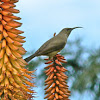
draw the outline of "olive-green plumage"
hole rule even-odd
[[[67,39],[72,30],[78,28],[82,28],[80,27],[75,27],[73,28],[65,28],[60,31],[60,33],[47,41],[33,54],[30,56],[26,58],[25,59],[26,62],[28,62],[33,58],[37,56],[42,56],[40,55],[49,56],[49,60],[50,59],[63,49],[67,42]]]

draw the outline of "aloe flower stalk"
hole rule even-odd
[[[34,87],[34,83],[32,83],[29,81],[33,78],[32,76],[34,71],[28,71],[28,70],[24,68],[27,64],[23,58],[22,57],[26,52],[26,50],[22,47],[23,45],[22,43],[26,42],[23,39],[26,37],[19,35],[24,32],[17,29],[15,29],[19,27],[23,24],[22,23],[15,21],[21,19],[20,17],[14,16],[13,12],[14,13],[19,13],[19,10],[13,8],[17,6],[14,3],[18,2],[18,0],[0,0],[0,99],[3,100],[27,100],[31,99],[34,93],[35,92],[31,90],[31,87]]]
[[[70,91],[68,90],[68,86],[66,81],[68,77],[69,76],[67,76],[63,73],[67,71],[67,69],[65,69],[62,65],[62,63],[66,63],[66,62],[63,56],[59,54],[57,54],[53,59],[45,63],[46,64],[51,64],[44,68],[47,69],[45,72],[47,76],[47,79],[45,81],[46,88],[45,89],[45,93],[46,95],[44,99],[51,100],[69,100],[68,98],[70,95]],[[49,59],[44,59],[47,60]]]

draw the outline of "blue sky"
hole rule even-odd
[[[100,41],[100,4],[100,0],[41,0],[20,0],[18,4],[17,2],[17,8],[21,11],[19,15],[22,19],[21,21],[23,24],[21,28],[21,29],[25,31],[24,36],[26,36],[26,42],[24,45],[24,46],[28,52],[29,51],[35,49],[35,50],[39,48],[44,42],[52,37],[54,32],[58,33],[62,28],[67,27],[81,26],[85,28],[81,29],[78,29],[73,31],[69,38],[69,40],[73,40],[74,39],[78,36],[83,38],[83,45],[85,45],[87,47],[92,47],[93,45],[96,47],[100,46],[100,43],[97,41]]]
[[[22,35],[26,36],[26,42],[24,45],[24,47],[27,51],[36,50],[46,41],[52,37],[55,32],[58,33],[62,28],[69,27],[81,26],[85,28],[81,29],[78,29],[73,31],[69,37],[68,40],[74,40],[78,37],[81,37],[82,39],[82,44],[86,47],[90,48],[91,49],[100,47],[100,0],[19,0],[19,1],[16,8],[20,10],[20,14],[17,14],[18,17],[19,15],[22,19],[21,21],[23,24],[21,28],[18,28],[26,32]],[[75,97],[72,97],[71,100],[79,100],[81,99],[75,99],[76,96],[75,94]],[[83,99],[80,100],[92,100],[93,99],[89,99],[83,98]],[[42,97],[35,99],[38,100],[40,99],[43,100],[43,97]],[[37,91],[41,91],[39,87]],[[78,96],[76,97],[78,98]]]

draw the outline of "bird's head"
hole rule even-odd
[[[73,29],[79,28],[83,28],[81,27],[75,27],[73,28],[66,28],[62,29],[61,33],[63,33],[67,35],[68,37],[69,35]]]

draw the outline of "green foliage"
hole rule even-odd
[[[72,82],[71,92],[72,91],[79,91],[80,93],[84,93],[83,92],[88,90],[89,91],[94,94],[95,94],[94,100],[100,100],[100,49],[96,49],[96,50],[92,48],[92,50],[82,46],[80,41],[82,40],[78,39],[76,41],[68,42],[66,48],[63,50],[62,50],[61,54],[66,57],[68,63],[63,65],[68,69],[68,72],[66,73],[69,77],[69,79],[71,78],[75,79]],[[36,58],[37,59],[31,61],[27,67],[30,69],[28,70],[40,69],[41,65],[40,66],[40,62],[42,65],[44,61],[41,57],[40,57]],[[42,67],[43,67],[40,71],[38,75],[37,73],[37,79],[45,80],[43,79],[47,77],[45,75],[44,73],[44,69],[42,69],[46,66],[44,64]]]

